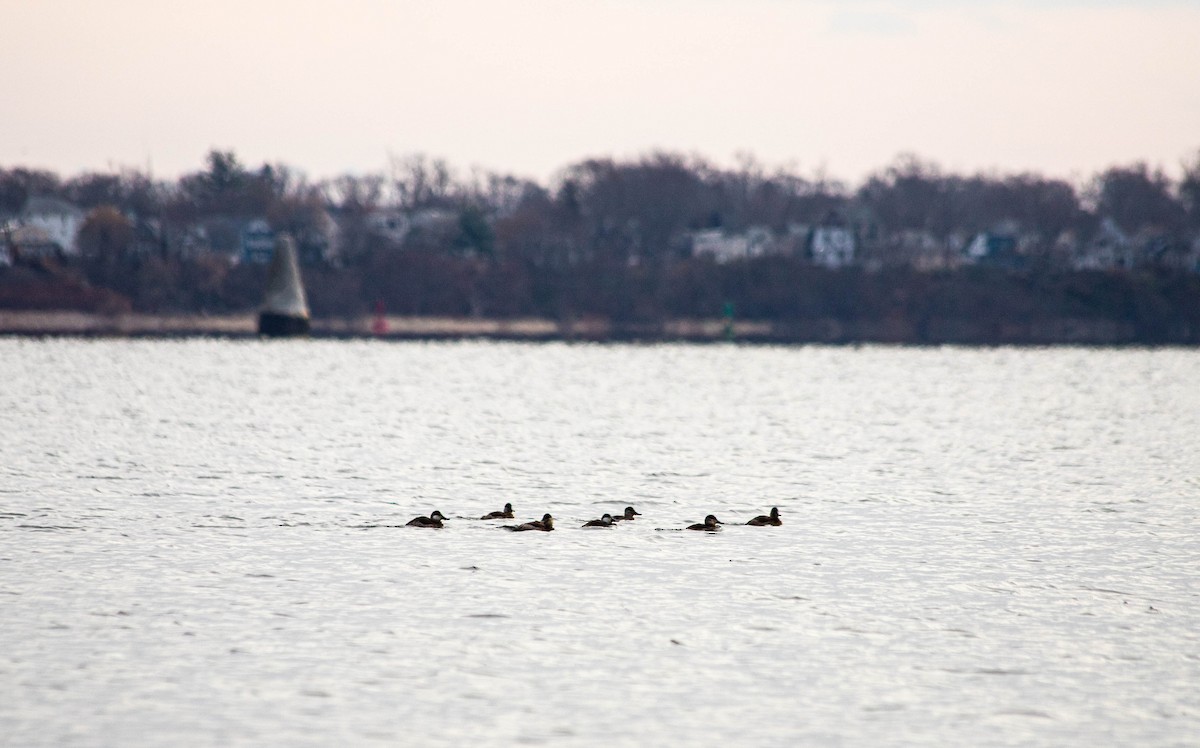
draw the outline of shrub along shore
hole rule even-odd
[[[1048,345],[1122,346],[1127,345],[1200,345],[1200,326],[1178,324],[1149,339],[1134,323],[1109,320],[1065,317],[1023,322],[933,318],[916,325],[900,320],[841,320],[830,318],[784,321],[731,321],[727,319],[687,319],[648,323],[620,323],[597,318],[554,320],[541,318],[489,319],[462,317],[387,317],[381,332],[376,318],[314,320],[310,337],[338,339],[425,340],[483,339],[532,342],[553,341],[602,342],[726,342],[773,344]],[[0,336],[35,336],[162,338],[199,337],[256,338],[256,315],[162,315],[135,313],[108,314],[65,311],[0,311]]]

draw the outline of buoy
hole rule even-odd
[[[374,317],[372,323],[372,333],[378,336],[383,336],[387,334],[388,330],[388,326],[385,313],[385,306],[383,300],[377,300],[375,306]]]
[[[734,318],[734,305],[732,301],[725,301],[722,311],[724,320],[723,335],[727,341],[732,341],[735,339]]]
[[[276,240],[269,269],[264,301],[259,317],[258,330],[261,335],[276,337],[299,336],[308,334],[310,327],[309,314],[294,243],[291,237],[282,233]]]

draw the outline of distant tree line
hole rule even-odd
[[[265,269],[238,251],[249,221],[295,236],[301,248],[310,303],[317,316],[362,316],[380,303],[395,314],[570,317],[593,316],[631,322],[718,315],[731,307],[742,319],[895,318],[914,320],[949,315],[1073,315],[1142,320],[1149,330],[1200,322],[1196,299],[1200,252],[1200,152],[1187,163],[1177,181],[1143,163],[1112,167],[1080,185],[1035,174],[952,174],[916,157],[903,156],[856,186],[765,165],[747,156],[730,169],[697,157],[661,152],[630,160],[591,159],[568,165],[549,185],[505,174],[458,171],[442,160],[419,156],[394,159],[382,172],[313,182],[284,164],[245,165],[230,151],[213,150],[202,169],[169,181],[136,170],[63,176],[26,168],[0,169],[0,223],[18,216],[31,197],[56,197],[84,211],[75,254],[59,258],[55,272],[71,275],[83,287],[108,289],[141,311],[221,312],[251,310],[260,301]],[[697,234],[736,237],[755,231],[770,238],[767,250],[730,260],[696,254]],[[837,226],[854,240],[854,261],[841,268],[813,262],[812,233],[821,226]],[[967,244],[986,231],[1010,237],[1009,262],[962,262]],[[1090,270],[1083,260],[1105,241],[1109,258]],[[0,296],[0,305],[18,306],[12,294]]]

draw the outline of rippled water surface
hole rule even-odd
[[[0,744],[17,746],[334,745],[1196,745],[1200,739],[1200,351],[800,348],[304,342],[2,340],[0,347]],[[512,534],[474,518],[509,501],[523,522],[551,512],[558,531]],[[609,530],[581,530],[580,523],[631,504],[644,516]],[[452,518],[441,531],[403,527],[405,521],[436,508]],[[674,531],[710,512],[727,523],[719,534]],[[773,506],[782,511],[782,527],[738,526]]]

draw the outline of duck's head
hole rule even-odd
[[[504,512],[511,514],[513,511],[513,507],[511,503],[510,502],[506,502],[504,506]]]
[[[625,518],[630,519],[635,516],[641,516],[640,513],[636,512],[634,508],[630,506],[627,506],[624,511]]]
[[[779,519],[779,511],[777,507],[772,507],[770,514],[771,519]]]
[[[614,520],[612,516],[606,513],[606,514],[602,515],[601,520],[604,524],[612,524]]]
[[[705,517],[704,523],[706,526],[715,527],[716,525],[723,524],[722,522],[718,520],[715,516],[710,514]]]
[[[439,510],[434,510],[430,515],[430,519],[435,520],[446,520],[446,518]]]
[[[541,521],[544,526],[548,529],[553,529],[553,517],[549,513],[545,513]]]

